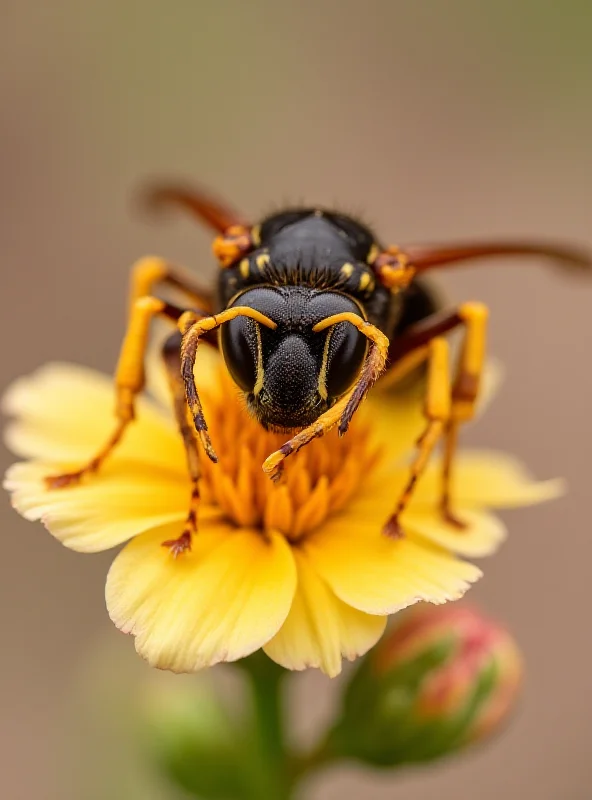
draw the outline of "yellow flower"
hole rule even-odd
[[[262,460],[282,443],[286,436],[265,432],[249,417],[217,354],[203,347],[196,370],[208,423],[220,460],[216,466],[204,457],[199,529],[191,550],[176,558],[161,544],[180,535],[187,512],[190,487],[183,448],[158,379],[151,382],[155,399],[139,402],[137,420],[99,473],[76,487],[47,490],[43,477],[76,468],[96,451],[111,430],[113,398],[111,380],[85,368],[55,364],[17,382],[6,396],[5,409],[17,418],[8,429],[8,445],[27,461],[12,466],[5,479],[16,509],[29,520],[41,520],[65,546],[83,552],[101,551],[128,542],[114,560],[107,579],[106,598],[109,615],[120,630],[135,635],[136,650],[154,666],[180,672],[194,671],[221,661],[235,661],[261,648],[275,661],[291,670],[317,666],[331,677],[340,673],[342,658],[354,659],[372,647],[384,632],[387,616],[418,601],[441,603],[459,598],[482,572],[461,557],[483,556],[493,551],[505,535],[503,524],[486,509],[536,502],[555,496],[561,488],[558,482],[534,483],[512,459],[491,453],[460,455],[456,468],[453,491],[456,512],[469,526],[461,531],[448,525],[439,517],[439,467],[435,463],[421,481],[403,520],[405,537],[392,541],[380,533],[406,478],[405,456],[422,426],[419,403],[379,391],[364,406],[347,435],[340,439],[334,431],[287,460],[284,483],[275,486],[261,471]]]

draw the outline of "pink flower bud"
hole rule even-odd
[[[476,609],[461,605],[430,606],[425,604],[403,613],[399,624],[388,631],[353,678],[346,697],[340,735],[349,748],[350,754],[371,762],[385,765],[434,759],[486,737],[495,731],[507,717],[513,707],[521,682],[522,664],[519,652],[512,638],[502,626],[485,618]]]

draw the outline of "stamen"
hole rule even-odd
[[[323,438],[312,441],[307,448],[293,455],[286,464],[283,483],[273,484],[260,469],[260,458],[278,448],[282,440],[282,434],[263,431],[256,421],[245,416],[244,407],[234,390],[230,377],[223,371],[223,392],[214,394],[203,390],[203,405],[213,437],[220,443],[221,460],[216,466],[212,464],[205,453],[200,452],[202,472],[202,492],[208,503],[218,505],[225,517],[238,525],[259,529],[263,535],[272,530],[280,532],[293,543],[301,541],[330,515],[347,505],[377,461],[377,445],[369,441],[368,428],[363,419],[356,420],[348,437],[340,438],[335,430]]]

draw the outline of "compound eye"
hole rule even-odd
[[[354,383],[361,369],[366,353],[368,340],[353,326],[347,322],[343,322],[336,325],[328,331],[329,340],[327,350],[326,385],[327,393],[330,398],[337,398],[344,394]]]
[[[257,324],[252,319],[245,317],[236,317],[221,327],[220,341],[223,356],[232,378],[242,390],[249,393],[253,391],[257,378],[258,345]]]

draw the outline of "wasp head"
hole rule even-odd
[[[342,322],[316,333],[312,327],[329,316],[343,312],[351,312],[361,315],[361,308],[351,297],[336,291],[325,291],[290,285],[279,287],[259,287],[248,289],[233,299],[231,306],[250,306],[275,321],[277,327],[272,330],[247,317],[239,316],[221,328],[221,349],[231,376],[245,394],[249,410],[265,428],[284,431],[302,428],[312,423],[350,389],[357,377],[366,354],[367,340],[349,322]]]

